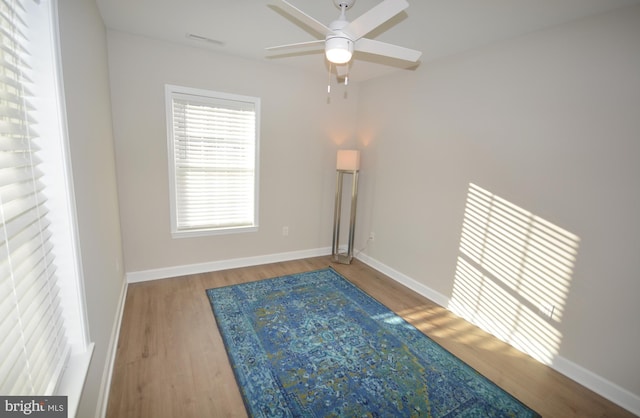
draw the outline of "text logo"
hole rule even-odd
[[[0,418],[32,417],[41,418],[68,418],[67,410],[67,396],[0,396]]]

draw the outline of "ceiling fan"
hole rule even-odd
[[[353,5],[356,0],[332,0],[341,11],[339,17],[327,26],[293,6],[285,0],[279,0],[280,6],[285,12],[324,36],[325,40],[319,40],[278,46],[267,48],[268,51],[309,51],[324,48],[326,57],[329,62],[337,64],[338,74],[346,74],[348,63],[351,59],[354,51],[358,51],[407,61],[416,62],[420,57],[422,53],[418,51],[366,38],[363,37],[402,11],[409,6],[407,0],[384,0],[351,22],[347,20],[345,14]]]

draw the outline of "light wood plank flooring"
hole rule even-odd
[[[330,265],[352,282],[391,309],[481,373],[545,417],[633,417],[633,415],[589,390],[496,339],[441,307],[356,260],[350,265],[333,264],[328,256],[308,259],[215,272],[129,285],[117,351],[107,412],[108,418],[133,417],[171,418],[192,417],[247,417],[246,411],[206,294],[205,289],[324,268]]]

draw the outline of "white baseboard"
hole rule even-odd
[[[449,298],[408,276],[390,267],[367,255],[361,253],[357,255],[357,259],[391,278],[432,301],[446,308],[449,302]]]
[[[127,281],[123,279],[123,283],[117,308],[116,317],[112,329],[109,346],[108,345],[104,370],[96,407],[96,418],[104,418],[106,415],[110,389],[113,374],[118,343],[128,287]]]
[[[215,261],[203,263],[148,270],[126,273],[127,283],[133,283],[196,274],[229,269],[259,265],[299,259],[330,255],[332,251],[330,247],[313,249],[257,256]]]
[[[636,415],[640,417],[640,397],[590,371],[562,357],[558,356],[553,361],[551,365],[552,368],[600,395],[626,409]]]
[[[588,370],[579,365],[568,360],[558,355],[549,366],[553,369],[595,392],[614,403],[626,409],[636,415],[640,416],[640,397]],[[448,309],[449,298],[408,276],[365,254],[358,254],[357,259],[377,270],[410,289],[440,305]]]

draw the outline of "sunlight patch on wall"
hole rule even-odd
[[[563,316],[579,242],[578,237],[487,191],[470,183],[467,197],[453,291],[448,308],[452,311],[520,350],[549,365],[558,351],[562,336],[558,329]]]

